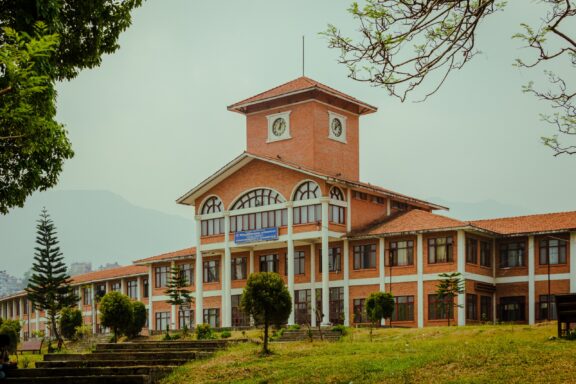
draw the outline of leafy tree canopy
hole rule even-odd
[[[340,62],[348,66],[350,78],[386,88],[388,92],[404,101],[411,92],[421,90],[425,98],[438,91],[452,70],[460,69],[475,56],[478,28],[486,18],[505,8],[507,2],[498,0],[459,0],[453,1],[431,0],[366,0],[363,6],[353,2],[349,11],[358,24],[359,34],[356,38],[346,36],[333,24],[324,33],[329,39],[329,46],[341,50]],[[523,42],[534,55],[529,59],[516,59],[516,65],[524,68],[541,67],[547,61],[553,66],[564,60],[574,70],[576,66],[576,33],[571,18],[576,16],[576,2],[572,0],[541,0],[548,9],[540,25],[520,25],[521,32],[513,36]],[[542,139],[543,143],[553,149],[556,154],[576,154],[576,144],[562,144],[559,135],[568,141],[576,139],[576,92],[573,85],[566,82],[561,75],[552,71],[545,71],[549,81],[549,89],[535,87],[533,82],[528,83],[523,90],[548,103],[555,112],[551,115],[542,115],[543,120],[553,125],[559,133]],[[574,71],[571,76],[564,74],[567,79],[574,79]]]
[[[139,335],[143,327],[145,326],[147,317],[147,311],[145,306],[142,302],[136,301],[132,301],[132,311],[133,315],[132,317],[132,321],[126,331],[127,335],[131,338],[133,338]]]
[[[101,323],[103,326],[112,328],[114,336],[114,341],[117,341],[118,337],[126,332],[133,321],[134,312],[131,302],[128,296],[124,295],[116,291],[105,294],[100,303]]]
[[[61,333],[63,337],[70,340],[74,338],[76,334],[76,328],[82,325],[83,321],[82,314],[80,310],[76,308],[64,308],[60,314],[59,324]]]

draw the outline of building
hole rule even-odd
[[[5,296],[22,289],[22,280],[19,279],[9,274],[5,271],[0,271],[0,297]]]
[[[70,268],[69,271],[70,275],[77,275],[87,273],[92,271],[92,264],[89,262],[75,262],[70,264]]]
[[[532,323],[553,317],[553,294],[576,292],[576,211],[489,220],[461,221],[433,213],[447,208],[361,181],[359,163],[360,116],[376,112],[375,107],[308,78],[302,77],[229,106],[228,110],[246,115],[247,150],[179,198],[178,203],[190,206],[196,221],[196,247],[136,260],[133,266],[86,274],[73,278],[83,298],[81,305],[87,321],[97,330],[96,307],[91,299],[99,285],[107,290],[119,289],[147,305],[149,315],[148,330],[179,329],[183,324],[208,323],[215,327],[242,327],[251,323],[239,308],[240,295],[250,272],[276,271],[283,277],[294,300],[294,309],[287,323],[359,325],[367,322],[364,310],[365,298],[373,291],[393,292],[396,303],[392,323],[399,326],[418,327],[445,324],[449,316],[459,325],[496,321]],[[196,299],[193,307],[181,312],[167,303],[166,288],[172,266],[178,266],[186,276]],[[465,292],[457,297],[458,308],[451,312],[435,294],[439,273],[460,272],[465,278]],[[0,315],[13,314],[18,302],[17,295],[0,302]]]

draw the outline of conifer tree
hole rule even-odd
[[[46,315],[49,321],[50,327],[60,347],[63,341],[57,325],[57,319],[61,309],[75,305],[79,299],[74,293],[70,284],[70,278],[60,250],[55,226],[48,213],[44,207],[38,221],[34,262],[32,268],[32,275],[29,280],[27,288],[28,298],[37,309],[46,311]]]
[[[190,284],[187,279],[178,266],[172,267],[169,281],[167,285],[166,295],[170,298],[167,302],[172,305],[178,306],[179,310],[180,318],[184,317],[183,316],[184,307],[190,308],[191,302],[192,302],[191,291],[185,288]],[[187,324],[184,322],[184,331],[187,332]]]

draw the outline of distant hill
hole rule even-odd
[[[448,207],[450,211],[436,211],[435,213],[461,220],[471,220],[486,219],[524,215],[538,213],[524,207],[508,204],[504,204],[494,200],[487,200],[476,202],[462,202],[450,201],[436,197],[432,197],[426,200],[428,201]]]
[[[33,195],[26,203],[24,208],[14,210],[5,216],[0,215],[0,259],[2,263],[1,269],[5,269],[10,273],[20,277],[31,267],[35,243],[36,222],[43,207],[47,209],[57,228],[60,245],[68,265],[72,262],[89,261],[95,266],[116,262],[125,265],[136,259],[191,246],[194,238],[193,220],[136,206],[116,194],[106,191],[49,191]]]

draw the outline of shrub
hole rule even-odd
[[[292,324],[294,325],[290,325],[288,328],[288,330],[300,330],[301,328],[299,324]]]
[[[17,345],[19,340],[19,336],[14,329],[9,326],[3,324],[0,328],[0,343],[7,346],[8,352],[12,354],[16,352]]]
[[[346,326],[339,324],[337,325],[335,325],[332,329],[333,332],[338,332],[343,336],[347,334],[348,330]]]
[[[226,330],[224,331],[222,331],[220,337],[223,339],[230,338],[231,336],[231,332]]]
[[[145,326],[146,322],[147,315],[145,306],[142,302],[134,301],[132,304],[132,311],[133,315],[132,317],[132,321],[128,327],[126,332],[128,337],[133,338],[139,335],[143,327]]]
[[[75,308],[70,308],[68,307],[63,309],[60,313],[59,325],[61,333],[63,337],[69,340],[73,339],[76,335],[76,329],[82,325],[82,314],[80,310]]]
[[[133,321],[133,311],[132,304],[128,296],[124,295],[119,292],[109,292],[102,298],[100,306],[101,318],[101,324],[106,327],[110,327],[112,329],[114,336],[113,340],[116,342],[119,336],[125,333],[130,325]]]
[[[75,337],[78,339],[83,339],[92,334],[92,330],[90,326],[86,325],[80,325],[75,328]]]
[[[212,338],[214,338],[212,329],[209,324],[198,324],[195,331],[198,340],[214,339]]]

